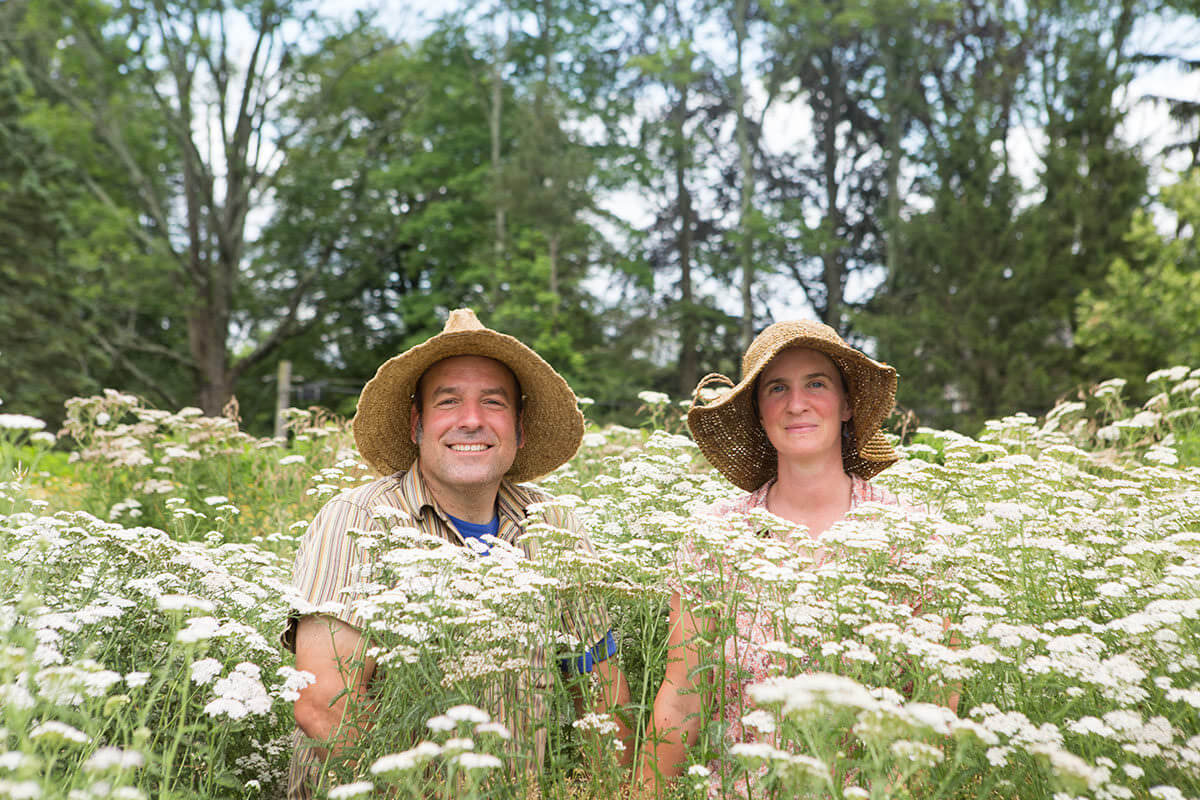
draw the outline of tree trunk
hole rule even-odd
[[[900,217],[899,177],[901,157],[901,141],[903,129],[901,93],[907,91],[907,87],[898,74],[899,68],[895,52],[889,48],[887,55],[887,91],[889,96],[886,102],[888,116],[885,135],[886,181],[887,196],[885,234],[885,264],[888,277],[897,274],[899,249],[897,239]]]
[[[539,23],[539,40],[543,61],[543,85],[535,95],[536,120],[548,128],[556,124],[549,119],[548,108],[554,109],[558,108],[555,71],[554,16],[555,9],[552,0],[542,0],[538,3]],[[552,297],[551,303],[552,325],[558,324],[556,319],[560,305],[558,264],[563,225],[557,215],[547,219],[546,231],[549,267],[549,290]],[[546,153],[547,160],[564,159],[568,156],[565,152]],[[551,175],[559,171],[552,167]],[[566,186],[556,187],[565,190]]]
[[[502,182],[501,145],[501,118],[503,98],[503,86],[501,73],[502,57],[506,58],[507,41],[502,51],[498,38],[493,44],[493,62],[490,112],[489,117],[490,153],[495,207],[494,212],[494,259],[495,275],[500,277],[505,259],[505,246],[506,224]],[[495,282],[497,295],[493,299],[494,304],[499,304],[498,290],[502,281],[498,278]]]
[[[188,317],[188,329],[190,350],[196,365],[197,399],[202,410],[209,416],[218,416],[233,393],[233,383],[228,361],[228,353],[225,337],[228,321],[214,314],[208,303],[203,303],[193,308]]]
[[[560,243],[560,234],[557,229],[553,229],[549,232],[548,243],[549,277],[549,290],[552,296],[552,314],[557,315],[560,304],[559,292],[558,263]]]
[[[695,316],[691,269],[692,232],[692,199],[686,178],[690,150],[686,147],[685,126],[689,94],[687,85],[679,86],[679,101],[673,112],[674,142],[674,162],[679,224],[677,239],[677,247],[680,269],[680,323],[679,389],[681,397],[690,395],[698,379],[697,328]]]
[[[841,81],[834,59],[831,54],[827,59],[829,88],[828,97],[828,107],[824,116],[821,142],[826,199],[826,214],[825,221],[830,242],[836,241],[841,225],[838,198],[837,164],[839,155],[837,137],[837,125],[843,100]],[[842,332],[842,299],[844,276],[841,249],[838,245],[827,243],[823,253],[823,283],[826,290],[826,301],[823,309],[817,309],[823,321],[838,331]]]
[[[749,146],[746,119],[746,96],[743,66],[743,54],[746,32],[747,0],[738,0],[736,4],[734,23],[736,38],[737,141],[740,159],[741,183],[740,226],[740,264],[742,277],[741,294],[742,308],[741,347],[743,352],[748,349],[755,332],[752,292],[754,282],[753,241],[749,218],[751,213],[753,189],[753,165]]]

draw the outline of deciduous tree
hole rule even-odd
[[[125,235],[140,242],[171,280],[170,311],[160,318],[170,335],[142,334],[139,342],[120,342],[117,349],[155,351],[192,376],[196,401],[207,413],[220,413],[242,371],[265,358],[293,330],[304,297],[301,290],[278,310],[273,331],[236,360],[230,352],[244,267],[254,232],[248,221],[251,211],[263,207],[278,167],[285,159],[293,127],[277,119],[277,106],[293,80],[304,42],[312,47],[311,14],[301,0],[240,0],[231,4],[206,0],[156,0],[134,4],[29,0],[9,6],[5,15],[9,53],[19,58],[32,51],[42,55],[23,61],[40,92],[63,114],[86,123],[105,160],[126,173],[135,206]],[[124,207],[85,172],[96,198],[118,214]],[[152,111],[158,125],[153,129],[136,124]],[[131,118],[129,99],[144,103]]]

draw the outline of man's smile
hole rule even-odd
[[[450,449],[456,452],[477,452],[489,449],[491,445],[479,443],[475,443],[473,444],[453,444],[449,445]]]

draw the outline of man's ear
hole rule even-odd
[[[419,444],[417,433],[417,430],[420,423],[420,414],[415,403],[410,406],[410,441],[415,444]]]
[[[518,416],[516,425],[517,443],[518,449],[524,446],[523,414],[523,412]]]

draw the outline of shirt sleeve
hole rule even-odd
[[[294,653],[296,628],[301,617],[313,614],[328,615],[356,628],[361,628],[363,620],[356,610],[356,603],[363,595],[355,588],[368,579],[373,563],[364,550],[355,543],[353,533],[382,530],[374,517],[366,508],[335,497],[319,511],[302,538],[294,566],[291,598],[292,610],[279,639],[285,648]]]
[[[605,605],[601,597],[594,592],[581,587],[580,591],[570,592],[562,604],[561,612],[562,630],[569,641],[577,643],[560,656],[559,662],[564,671],[591,672],[595,665],[617,653],[617,643]],[[542,515],[546,524],[571,532],[576,540],[576,548],[583,552],[595,556],[594,548],[576,515],[564,509],[552,508]]]

